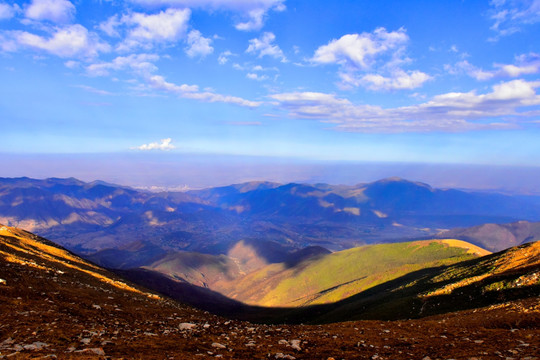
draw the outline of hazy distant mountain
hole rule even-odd
[[[519,221],[514,223],[504,224],[483,224],[478,226],[467,228],[457,228],[441,232],[436,236],[440,238],[450,238],[461,239],[481,246],[491,251],[499,251],[514,246],[520,245],[529,242],[540,240],[540,222],[535,222]]]
[[[228,254],[241,240],[261,244],[278,244],[286,254],[310,246],[320,246],[334,251],[365,244],[430,236],[446,229],[481,225],[485,223],[505,223],[522,220],[538,221],[540,217],[540,199],[532,196],[511,196],[492,193],[474,193],[455,190],[434,189],[428,185],[396,178],[390,178],[371,183],[352,186],[320,184],[281,184],[265,182],[252,182],[183,193],[175,192],[152,193],[97,181],[88,183],[73,179],[58,179],[0,178],[0,222],[22,227],[48,237],[75,251],[88,254],[107,249],[119,249],[127,258],[118,257],[117,267],[124,267],[132,261],[136,264],[144,264],[126,247],[143,242],[155,247],[154,252],[183,251],[213,254]],[[111,254],[107,256],[114,261],[117,257]],[[267,245],[263,256],[269,256]]]

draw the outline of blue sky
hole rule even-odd
[[[51,154],[142,153],[167,154],[246,155],[331,161],[365,161],[538,166],[540,159],[540,0],[427,1],[157,0],[39,0],[17,1],[0,0],[0,128],[2,132],[0,151],[4,156],[19,154]]]

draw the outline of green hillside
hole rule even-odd
[[[313,258],[290,267],[286,263],[272,264],[228,283],[222,283],[216,290],[232,298],[252,305],[293,307],[336,302],[375,286],[397,278],[411,272],[427,268],[448,265],[490,253],[467,243],[454,240],[428,240],[412,242],[364,246]]]

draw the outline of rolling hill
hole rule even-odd
[[[250,305],[274,307],[293,307],[336,302],[361,292],[372,287],[420,269],[443,266],[485,255],[490,253],[469,243],[456,240],[428,240],[415,242],[375,245],[370,245],[332,253],[322,248],[310,247],[285,256],[282,262],[269,263],[257,256],[255,251],[250,251],[250,244],[240,243],[227,256],[223,255],[218,256],[183,252],[169,254],[153,263],[143,267],[175,280],[206,288],[224,295],[230,298]]]
[[[313,257],[292,266],[286,263],[272,264],[215,290],[219,291],[232,298],[252,305],[280,307],[303,306],[336,302],[416,270],[447,265],[490,253],[468,243],[449,240],[432,241],[428,240],[415,242],[366,246]]]
[[[502,354],[523,358],[535,358],[540,347],[540,310],[537,298],[508,301],[499,299],[498,304],[469,311],[447,312],[443,315],[416,320],[376,321],[358,321],[321,325],[266,325],[222,318],[179,303],[134,284],[112,273],[82,259],[51,242],[25,231],[0,225],[0,317],[0,357],[22,359],[49,358],[74,359],[98,359],[111,358],[154,359],[171,358],[184,359],[218,357],[227,359],[268,358],[310,359],[317,358],[373,358],[376,354],[379,359],[446,358],[497,357]],[[493,254],[485,265],[494,264],[501,269],[502,263],[492,263],[502,256]],[[520,255],[523,248],[513,249],[514,259],[527,260]],[[506,261],[506,271],[519,269]]]

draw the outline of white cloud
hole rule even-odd
[[[282,51],[278,45],[274,45],[275,35],[270,32],[264,32],[259,39],[253,39],[249,40],[249,45],[246,52],[256,54],[260,58],[267,56],[273,57],[282,61],[283,62],[287,61]]]
[[[227,50],[221,53],[218,58],[218,63],[221,65],[223,65],[227,63],[230,57],[234,55],[232,52]]]
[[[156,89],[163,90],[167,92],[175,93],[180,94],[184,94],[190,92],[195,92],[199,91],[198,85],[185,85],[187,84],[178,85],[171,83],[167,82],[162,76],[158,75],[153,75],[155,76],[150,77],[149,82],[152,87]]]
[[[535,53],[531,53],[527,54],[523,54],[516,57],[516,64],[494,64],[495,69],[490,71],[484,70],[471,64],[465,60],[459,62],[452,66],[450,65],[445,65],[445,70],[452,74],[457,74],[464,73],[480,81],[492,79],[498,77],[519,77],[525,75],[540,73],[540,55]]]
[[[492,10],[490,16],[494,22],[491,29],[497,32],[498,36],[490,40],[496,40],[501,36],[506,36],[520,31],[524,25],[533,24],[540,22],[540,0],[504,0],[500,1],[491,1]]]
[[[405,54],[409,38],[404,28],[389,32],[384,28],[377,28],[372,33],[350,34],[345,35],[338,39],[334,39],[327,44],[319,47],[315,52],[311,60],[314,64],[336,64],[340,67],[338,74],[341,81],[338,85],[344,89],[361,86],[374,90],[392,90],[413,89],[421,86],[433,77],[419,70],[405,71],[401,66],[411,61]]]
[[[191,58],[199,56],[200,57],[204,57],[212,53],[214,49],[211,45],[212,39],[203,37],[200,31],[196,30],[191,30],[186,39],[188,46],[186,49],[186,54]]]
[[[95,88],[90,86],[84,85],[76,85],[73,87],[79,88],[88,92],[100,95],[108,96],[113,95],[111,92],[104,90]]]
[[[261,29],[264,23],[264,17],[267,11],[263,9],[256,9],[248,12],[248,21],[236,24],[235,27],[237,30],[246,31],[258,30]]]
[[[120,34],[117,28],[122,24],[122,23],[118,15],[115,14],[107,19],[106,21],[99,24],[98,28],[106,34],[111,37],[120,37]]]
[[[444,67],[447,72],[454,75],[462,73],[466,73],[469,76],[477,80],[482,81],[491,79],[495,76],[495,72],[486,71],[469,63],[467,60],[464,60],[459,62],[452,66],[450,65],[445,65]]]
[[[128,69],[142,76],[148,76],[153,72],[157,70],[157,67],[152,63],[158,61],[160,56],[153,54],[132,54],[128,56],[119,56],[109,62],[103,62],[90,64],[86,68],[87,74],[94,76],[107,76],[111,70],[118,71]]]
[[[268,76],[264,75],[259,75],[255,73],[249,73],[245,76],[249,79],[259,81],[263,81],[268,79]]]
[[[222,10],[240,13],[243,18],[240,22],[236,23],[235,27],[239,30],[245,31],[258,30],[263,27],[265,18],[270,10],[279,11],[285,10],[284,0],[130,0],[138,4],[146,5],[150,7],[162,6],[186,8],[198,8],[214,10]]]
[[[217,94],[213,92],[209,91],[200,92],[198,86],[194,85],[185,85],[187,84],[178,85],[166,81],[162,76],[156,75],[149,78],[149,86],[155,89],[175,94],[182,98],[185,98],[197,100],[205,102],[220,102],[248,107],[258,107],[261,103],[244,99],[239,97]]]
[[[31,4],[25,9],[25,16],[30,19],[40,21],[47,20],[58,23],[65,23],[71,21],[75,13],[75,7],[69,0],[32,0]]]
[[[57,28],[51,37],[47,38],[27,32],[21,31],[13,31],[9,33],[17,45],[45,51],[51,54],[61,57],[95,57],[100,53],[109,51],[111,47],[106,43],[102,42],[96,34],[88,32],[86,28],[78,24],[61,28]]]
[[[390,74],[390,76],[386,77],[379,74],[369,74],[362,76],[359,80],[355,77],[350,77],[349,74],[345,73],[340,74],[343,84],[356,86],[361,85],[373,90],[396,90],[413,89],[422,86],[424,82],[425,82],[433,78],[432,77],[420,71],[412,71],[406,72],[400,69],[398,69]]]
[[[173,139],[169,138],[165,138],[167,139],[161,139],[160,142],[156,142],[145,144],[135,147],[131,148],[133,149],[145,151],[154,150],[159,150],[166,151],[171,150],[176,148],[176,146],[171,143]]]
[[[490,93],[480,94],[474,92],[441,94],[424,103],[417,105],[386,109],[378,106],[364,105],[356,105],[346,99],[341,99],[332,94],[306,92],[286,93],[271,95],[272,99],[276,100],[275,105],[288,111],[291,117],[311,119],[332,124],[336,130],[354,132],[380,132],[384,133],[401,132],[419,132],[440,131],[449,132],[474,130],[511,128],[519,126],[520,121],[534,120],[538,115],[538,111],[529,108],[540,105],[540,95],[536,94],[536,89],[540,87],[540,82],[527,82],[523,80],[515,80],[494,85]]]
[[[81,64],[77,61],[69,60],[70,61],[66,61],[64,64],[67,68],[74,69],[79,67],[80,65]]]
[[[16,12],[18,12],[20,8],[16,4],[12,6],[8,4],[4,3],[0,3],[0,20],[5,20],[10,19],[15,16]]]
[[[185,36],[191,14],[190,9],[167,9],[156,14],[132,13],[121,18],[121,23],[131,27],[123,43],[118,46],[118,50],[123,51],[129,51],[139,47],[151,48],[154,43],[165,43],[176,42]]]
[[[377,56],[384,53],[394,52],[401,52],[400,49],[408,42],[409,38],[402,27],[397,31],[389,32],[384,28],[377,28],[373,33],[351,34],[345,35],[338,39],[334,39],[326,45],[319,47],[312,58],[313,62],[321,64],[328,64],[332,63],[352,67],[359,69],[368,69],[374,65]]]

